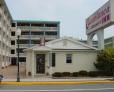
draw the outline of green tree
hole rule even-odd
[[[97,56],[97,63],[96,61],[95,65],[98,70],[103,72],[108,75],[112,75],[113,73],[113,71],[114,67],[113,69],[114,65],[113,67],[114,61],[114,50],[110,48],[106,48],[106,49],[99,52]]]

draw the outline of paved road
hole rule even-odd
[[[89,85],[86,84],[82,85],[56,85],[50,86],[52,85],[48,86],[41,86],[43,85],[39,86],[0,86],[0,92],[114,92],[114,84],[97,84]]]

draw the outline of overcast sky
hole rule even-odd
[[[88,17],[105,3],[109,0],[5,0],[7,4],[11,14],[14,20],[37,20],[54,21],[60,21],[60,33],[61,37],[64,36],[72,36],[81,39],[86,39],[85,23],[85,19]],[[105,29],[105,38],[110,37],[114,35],[114,27],[112,26],[111,28]]]

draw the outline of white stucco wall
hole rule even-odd
[[[54,73],[55,72],[77,72],[81,70],[92,71],[96,70],[95,65],[94,67],[94,62],[96,62],[96,60],[97,52],[95,51],[74,51],[70,52],[69,50],[69,52],[65,51],[59,51],[54,53],[56,53],[56,66],[54,67],[50,67],[49,69],[49,60],[50,62],[49,56],[49,52],[45,52],[41,53],[46,55],[45,56],[45,74],[49,73],[50,74]],[[42,54],[39,52],[36,52],[30,51],[26,53],[27,57],[26,66],[26,72],[27,76],[29,71],[30,72],[32,73],[32,76],[37,75],[39,74],[36,74],[36,54]],[[72,63],[66,63],[66,54],[72,54]]]
[[[87,49],[87,47],[79,44],[81,43],[77,41],[77,45],[76,42],[71,41],[67,40],[64,39],[64,40],[59,41],[55,43],[50,44],[46,45],[55,49],[80,49],[78,50],[83,49],[81,50],[86,49]],[[89,47],[88,49],[90,49]]]
[[[95,68],[93,63],[96,61],[97,52],[92,52],[88,51],[90,52],[56,52],[56,66],[52,68],[52,72],[54,73],[55,72],[77,72],[81,70],[92,71],[96,70],[96,68]],[[66,63],[66,54],[72,54],[72,63]]]
[[[26,54],[27,58],[26,59],[26,75],[28,75],[28,72],[31,72],[32,75],[34,75],[34,55],[33,51],[27,51]]]

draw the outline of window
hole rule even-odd
[[[19,58],[20,62],[26,62],[26,58],[25,57],[21,57]]]
[[[11,36],[15,36],[15,32],[11,32]]]
[[[11,54],[15,54],[15,50],[11,50]]]
[[[11,63],[12,65],[16,65],[17,58],[16,57],[12,57],[11,59]]]
[[[66,57],[66,63],[72,63],[72,54],[67,54]]]
[[[31,35],[43,35],[45,33],[41,32],[31,32]]]
[[[46,35],[57,35],[57,32],[45,32]]]
[[[35,24],[31,24],[31,26],[38,27],[44,27],[44,24],[39,24],[35,23],[37,24],[33,23]]]
[[[14,23],[12,23],[12,27],[16,27],[16,24]]]
[[[45,24],[46,27],[57,27],[57,24]]]
[[[11,41],[11,45],[15,45],[15,41],[13,41],[15,40]]]
[[[23,23],[19,22],[21,23],[17,23],[17,26],[30,26],[30,23]]]
[[[55,67],[55,53],[52,53],[52,67]]]
[[[40,44],[40,41],[38,40],[31,40],[31,44]]]

